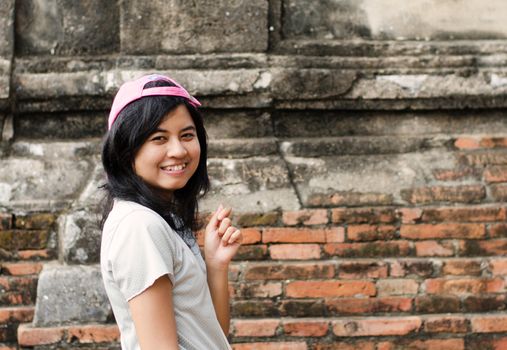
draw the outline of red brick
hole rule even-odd
[[[259,229],[251,228],[241,228],[242,238],[243,236],[242,244],[255,244],[261,242],[261,233]]]
[[[326,232],[326,242],[335,242],[339,243],[340,242],[344,242],[345,238],[345,229],[342,227],[337,227],[329,231],[328,229]]]
[[[402,223],[414,223],[420,219],[423,212],[422,209],[418,208],[401,208],[397,210],[397,211],[401,217]]]
[[[237,263],[231,263],[228,270],[228,277],[229,281],[237,281],[239,277],[239,275],[241,271],[241,266]]]
[[[484,148],[495,148],[499,147],[500,148],[507,147],[507,138],[503,137],[485,137],[480,140],[480,146]]]
[[[397,240],[386,242],[381,241],[369,242],[347,243],[329,243],[324,245],[324,250],[328,255],[333,256],[361,258],[370,257],[406,256],[411,255],[410,245],[408,241]]]
[[[257,212],[249,213],[243,213],[239,214],[234,217],[233,221],[236,221],[238,226],[241,227],[269,226],[276,226],[280,218],[280,213],[276,211],[271,212],[265,212],[261,213]]]
[[[339,264],[338,276],[342,279],[350,279],[373,278],[380,278],[387,277],[388,271],[388,267],[386,263],[374,261],[344,261]]]
[[[270,263],[249,263],[246,267],[244,273],[244,278],[247,280],[274,280],[297,279],[328,279],[334,277],[335,273],[335,262],[329,262],[293,263],[289,262],[281,264]]]
[[[507,224],[503,223],[500,223],[496,224],[491,224],[489,227],[488,231],[491,238],[499,238],[503,237],[507,238]]]
[[[21,324],[18,328],[18,341],[19,345],[24,346],[31,346],[53,344],[59,342],[63,339],[64,335],[64,327],[42,328],[34,328],[27,324]]]
[[[403,277],[411,275],[422,277],[428,277],[432,275],[434,271],[434,267],[432,262],[427,259],[417,259],[403,260],[397,259],[397,260],[389,262],[390,268],[390,277]]]
[[[480,145],[480,141],[478,138],[468,137],[460,137],[455,140],[454,145],[456,148],[469,150],[470,149],[477,149],[481,147]]]
[[[477,333],[496,333],[507,332],[507,314],[501,314],[499,315],[478,315],[472,316],[470,320],[472,332]]]
[[[415,239],[428,239],[437,238],[441,239],[450,238],[463,238],[472,239],[483,238],[485,235],[485,228],[484,224],[473,224],[443,223],[441,224],[429,224],[407,225],[402,225],[400,231],[400,235],[402,238]]]
[[[377,293],[378,296],[408,295],[413,295],[417,294],[419,286],[418,282],[416,280],[408,279],[384,279],[376,281]]]
[[[302,319],[298,320],[286,320],[282,321],[282,326],[285,334],[289,336],[310,337],[321,337],[326,335],[328,331],[329,325],[329,321],[325,320],[313,320]]]
[[[67,342],[75,341],[76,340],[80,343],[103,343],[118,342],[120,339],[120,333],[118,327],[115,325],[83,325],[81,326],[71,326],[67,328]]]
[[[286,290],[286,296],[296,298],[307,298],[349,296],[361,295],[366,296],[372,296],[376,294],[375,285],[374,283],[367,281],[342,281],[329,280],[325,281],[296,281],[287,283]]]
[[[326,233],[330,229],[313,229],[291,228],[268,228],[263,231],[262,236],[262,243],[322,243],[326,242]]]
[[[389,225],[349,225],[347,229],[347,239],[354,241],[362,241],[385,240],[391,240],[395,238],[396,232],[396,227]]]
[[[19,250],[17,253],[19,259],[25,260],[29,260],[42,259],[40,260],[48,259],[52,256],[51,255],[48,249],[42,249],[38,250]]]
[[[277,327],[280,325],[280,320],[276,319],[257,319],[253,320],[243,319],[237,319],[233,321],[233,332],[234,336],[239,337],[271,337],[275,335]]]
[[[459,254],[463,256],[503,256],[507,255],[507,239],[491,239],[487,240],[480,240],[458,241]]]
[[[470,203],[475,203],[484,199],[486,195],[485,188],[481,185],[463,185],[459,186],[437,186],[417,188],[407,189],[401,191],[401,195],[403,199],[412,204],[425,204],[445,202]]]
[[[423,295],[415,298],[415,311],[418,313],[448,313],[450,312],[455,313],[460,311],[460,299],[458,296],[446,295]]]
[[[505,220],[506,216],[505,207],[494,206],[474,206],[470,207],[449,207],[429,208],[425,208],[420,221],[427,222],[446,222],[444,221],[453,222],[483,222]]]
[[[495,184],[490,186],[491,192],[491,196],[492,196],[494,200],[498,201],[503,202],[507,201],[507,184]]]
[[[493,276],[500,275],[507,275],[507,258],[497,258],[491,260],[489,266],[490,266],[490,270]]]
[[[388,223],[392,223],[396,221],[396,214],[394,208],[337,208],[331,210],[332,216],[332,222],[336,224],[340,224],[344,223],[351,224],[363,224]]]
[[[307,201],[310,206],[316,206],[320,207],[327,206],[377,206],[393,205],[393,197],[391,194],[371,192],[369,193],[354,192],[348,191],[339,191],[334,193],[315,193],[310,195]]]
[[[488,166],[484,172],[484,178],[486,182],[490,183],[503,182],[507,182],[507,166]]]
[[[468,332],[467,319],[462,316],[429,316],[424,319],[424,331],[427,333],[464,333]]]
[[[282,216],[283,223],[286,225],[291,226],[303,224],[304,225],[324,225],[329,222],[328,218],[328,214],[326,209],[317,209],[315,210],[306,210],[292,211],[284,212]]]
[[[414,243],[415,246],[416,256],[452,256],[455,254],[454,249],[454,245],[452,241],[443,241],[425,240],[423,241],[419,241]]]
[[[362,319],[358,319],[350,320],[351,319],[337,320],[332,322],[333,328],[333,332],[336,336],[343,337],[370,336],[407,335],[418,330],[421,326],[422,322],[419,317],[411,316],[405,317],[374,317]]]
[[[461,295],[472,294],[495,293],[500,293],[505,291],[505,281],[500,278],[466,278],[452,279],[437,278],[433,279],[428,279],[424,282],[427,294],[448,294]]]
[[[450,181],[463,180],[467,178],[471,178],[476,180],[480,180],[482,171],[481,169],[472,167],[468,167],[461,165],[460,167],[452,169],[433,169],[432,173],[435,179],[441,181]]]
[[[383,342],[379,343],[377,350],[445,350],[465,350],[465,346],[464,339],[418,339],[414,340],[401,338],[402,339],[397,339],[391,342]]]
[[[450,259],[443,261],[442,274],[449,275],[469,275],[480,276],[482,272],[481,265],[481,260],[461,259]]]
[[[10,306],[8,307],[4,307],[0,308],[0,324],[28,322],[32,321],[34,313],[34,306]]]
[[[461,154],[458,161],[463,164],[477,166],[481,166],[491,164],[507,164],[507,155],[504,151],[498,152],[493,152],[490,150],[487,151]]]
[[[271,245],[269,249],[270,253],[270,257],[273,259],[286,260],[297,260],[320,259],[320,246],[317,244],[277,244],[275,245]]]
[[[300,342],[273,342],[261,343],[263,342],[246,343],[242,344],[242,343],[233,344],[232,346],[233,350],[308,350],[307,343],[302,341]]]
[[[330,298],[325,301],[328,310],[331,314],[344,315],[359,315],[379,313],[387,313],[410,312],[412,309],[413,299],[406,297],[375,297],[373,298]]]
[[[244,245],[240,246],[237,253],[233,259],[236,260],[262,260],[266,258],[268,254],[268,249],[266,245],[257,244],[259,245]]]
[[[19,263],[3,263],[0,265],[2,273],[10,275],[14,275],[16,276],[23,275],[38,274],[41,270],[44,264],[36,262],[23,262]]]

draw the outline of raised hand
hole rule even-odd
[[[226,268],[237,251],[242,241],[242,235],[240,230],[233,226],[230,217],[232,210],[231,208],[225,208],[221,205],[212,216],[205,230],[204,239],[204,250],[205,260],[208,267]]]

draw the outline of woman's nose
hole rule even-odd
[[[168,143],[168,147],[166,153],[167,156],[170,157],[180,158],[186,156],[188,152],[187,151],[183,144],[180,140],[172,140],[174,141]]]

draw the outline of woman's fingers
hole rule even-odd
[[[232,208],[223,208],[220,210],[219,211],[217,216],[218,220],[223,220],[224,218],[229,217],[232,211]]]
[[[228,244],[231,244],[236,243],[241,244],[242,242],[242,234],[240,230],[239,229],[235,229],[235,230],[231,236],[228,241]]]
[[[227,217],[220,222],[220,224],[218,230],[218,234],[221,238],[223,236],[226,231],[231,225],[231,220]]]
[[[231,237],[235,232],[237,230],[235,227],[231,226],[229,227],[228,227],[224,234],[223,233],[222,240],[223,244],[226,245],[229,243]]]

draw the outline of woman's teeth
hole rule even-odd
[[[179,164],[181,165],[168,166],[163,168],[163,169],[171,171],[176,171],[183,170],[186,166],[186,164]]]

